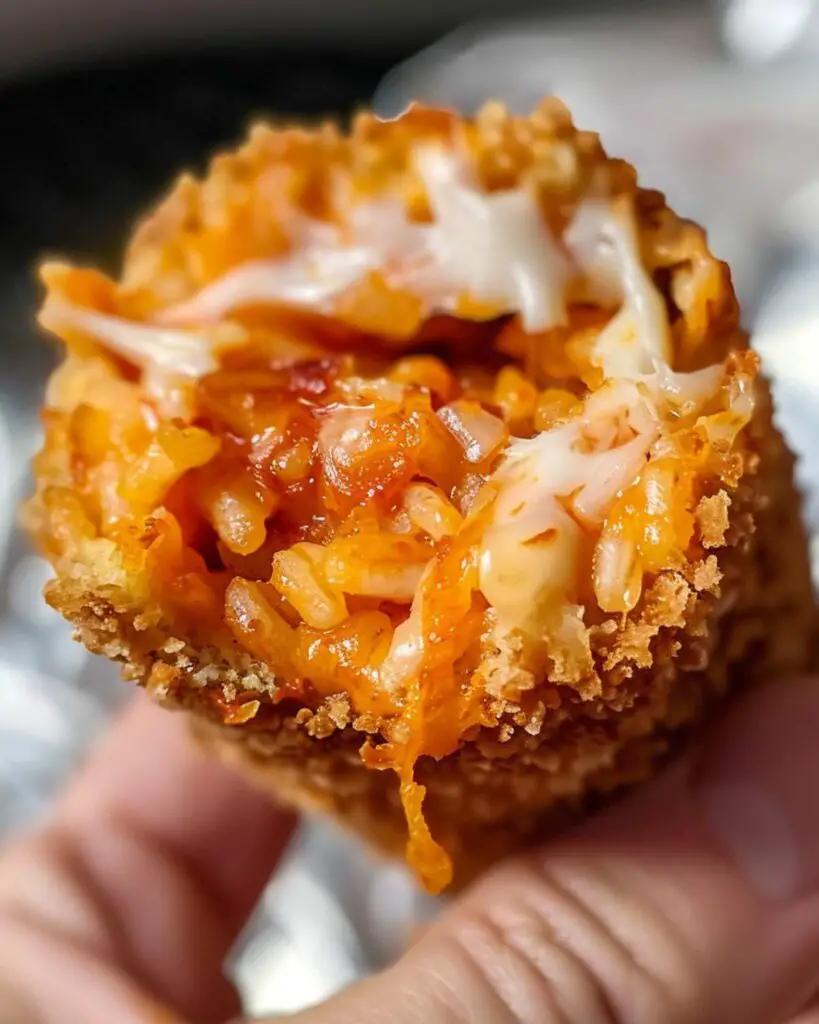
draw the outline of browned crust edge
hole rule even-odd
[[[425,810],[432,832],[454,857],[456,885],[461,885],[488,863],[652,774],[689,727],[700,721],[719,699],[736,688],[807,671],[815,662],[816,615],[798,495],[792,483],[793,458],[773,426],[766,389],[748,434],[759,459],[758,472],[745,478],[732,498],[727,544],[716,555],[722,579],[718,594],[695,588],[692,575],[667,574],[666,592],[687,595],[678,623],[668,619],[648,640],[648,664],[621,662],[606,673],[602,697],[575,705],[558,720],[546,715],[539,725],[512,715],[495,730],[486,730],[456,753],[437,762],[425,758],[418,764],[417,779],[428,788]],[[161,705],[192,711],[198,741],[280,798],[304,809],[318,809],[333,815],[387,854],[402,854],[407,833],[394,772],[366,769],[359,754],[368,723],[353,718],[346,696],[330,698],[316,714],[275,699],[275,682],[266,668],[239,650],[195,649],[134,616],[132,609],[118,602],[116,586],[89,592],[82,574],[76,580],[65,576],[49,585],[48,600],[76,625],[76,637],[90,649],[124,663],[124,675],[146,688]],[[233,692],[249,691],[263,700],[259,713],[244,725],[222,725],[211,698],[227,687]]]

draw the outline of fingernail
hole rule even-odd
[[[819,681],[810,679],[769,685],[749,695],[744,705],[726,718],[707,740],[695,773],[695,788],[710,830],[727,855],[733,859],[761,895],[768,900],[788,901],[819,889]]]

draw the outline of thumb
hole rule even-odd
[[[807,1004],[819,980],[819,809],[814,780],[819,772],[819,682],[801,681],[758,689],[715,730],[699,750],[643,791],[563,838],[494,870],[463,896],[397,965],[319,1007],[290,1019],[296,1024],[457,1024],[599,1024],[781,1024]]]

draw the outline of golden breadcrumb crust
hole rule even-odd
[[[437,760],[424,755],[416,765],[415,780],[427,789],[422,811],[433,835],[452,856],[458,886],[485,864],[628,785],[648,777],[682,732],[732,688],[804,671],[813,664],[816,617],[790,454],[773,426],[767,386],[758,378],[754,417],[744,430],[733,481],[717,482],[694,508],[697,543],[683,567],[659,572],[646,581],[643,597],[629,613],[599,616],[587,629],[596,682],[588,692],[564,669],[559,682],[533,677],[520,635],[501,636],[482,670],[496,725],[472,728],[457,751]],[[309,705],[225,629],[209,640],[180,629],[173,613],[158,600],[143,562],[115,539],[98,535],[74,508],[71,433],[57,415],[49,443],[37,464],[37,492],[27,508],[28,524],[56,567],[58,577],[47,586],[47,601],[75,625],[77,637],[88,649],[122,663],[125,676],[145,688],[163,706],[192,711],[198,736],[210,748],[288,801],[330,812],[387,853],[400,853],[408,841],[397,773],[364,766],[360,748],[369,737],[377,743],[385,731],[377,716],[358,713],[344,691]],[[708,253],[702,229],[676,218],[659,193],[637,190],[632,168],[606,157],[595,135],[576,132],[561,107],[545,105],[523,144],[508,137],[509,121],[492,108],[479,132],[482,176],[487,187],[505,187],[504,170],[521,149],[539,171],[555,217],[564,219],[601,169],[612,193],[632,192],[644,256],[677,320],[672,324],[676,369],[698,369],[746,347],[727,268]],[[119,297],[131,310],[183,299],[213,276],[186,246],[210,215],[218,236],[219,199],[274,157],[294,165],[351,159],[336,135],[275,134],[260,128],[239,156],[219,158],[205,187],[186,179],[134,236]],[[364,117],[352,133],[356,188],[382,189],[397,129]],[[438,124],[422,111],[407,123],[405,149],[421,125]],[[345,322],[354,323],[363,315],[358,305]],[[222,253],[216,240],[207,251]]]
[[[711,499],[702,511],[716,540],[724,535],[726,547],[689,573],[661,576],[639,621],[627,621],[598,643],[605,652],[604,691],[598,700],[562,705],[558,716],[548,709],[525,720],[511,712],[497,729],[484,731],[458,752],[438,762],[426,758],[418,767],[418,780],[428,788],[423,811],[432,832],[453,857],[457,887],[494,859],[573,817],[586,806],[650,775],[672,746],[677,731],[700,720],[714,702],[732,688],[806,671],[814,664],[816,620],[798,497],[792,482],[792,458],[763,407],[752,425],[753,445],[760,459],[758,476],[738,489],[726,511],[724,498]],[[123,663],[125,676],[145,687],[161,705],[196,712],[196,733],[207,747],[281,798],[303,808],[330,812],[384,852],[400,856],[407,842],[407,828],[399,797],[397,775],[365,768],[359,754],[363,735],[376,725],[355,717],[345,696],[330,697],[317,712],[266,703],[252,720],[240,725],[223,725],[204,694],[215,689],[276,690],[269,670],[236,649],[195,649],[153,627],[142,629],[131,608],[119,606],[116,586],[92,588],[82,572],[77,579],[63,577],[47,585],[48,602],[76,625],[76,637],[90,650]]]

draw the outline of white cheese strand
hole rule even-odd
[[[492,477],[499,490],[494,506],[492,523],[483,538],[480,560],[480,589],[506,625],[533,630],[545,599],[557,597],[570,601],[576,582],[581,531],[577,519],[598,524],[616,495],[639,475],[659,430],[658,413],[635,385],[622,382],[607,385],[587,401],[583,415],[567,424],[542,433],[531,439],[512,442],[502,465]],[[625,429],[633,437],[620,445],[612,442]],[[568,514],[565,503],[570,500],[576,519]],[[595,438],[601,439],[600,448],[594,450]]]
[[[670,333],[665,302],[642,263],[633,209],[629,198],[622,197],[610,202],[588,200],[581,204],[575,217],[565,233],[565,241],[586,281],[590,298],[603,302],[618,298],[622,304],[618,312],[601,332],[596,342],[593,360],[603,371],[607,379],[633,379],[654,370],[657,363],[670,365],[672,355]]]
[[[155,325],[136,322],[71,305],[61,301],[49,301],[42,310],[39,320],[44,327],[57,333],[68,328],[86,333],[118,355],[145,371],[151,371],[154,380],[164,372],[175,377],[196,379],[215,371],[219,367],[218,351],[244,343],[246,333],[236,325],[225,324],[209,331],[191,332],[159,327]]]
[[[241,264],[198,292],[189,300],[167,309],[157,316],[158,322],[172,324],[215,323],[237,308],[254,304],[272,303],[324,313],[332,311],[332,300],[362,279],[364,275],[379,266],[380,255],[372,250],[357,246],[315,245],[280,260],[256,260]]]
[[[697,412],[706,401],[716,393],[725,374],[725,367],[722,362],[693,372],[675,372],[665,363],[656,360],[654,373],[641,376],[639,379],[657,400],[664,400],[682,414],[687,415]]]
[[[416,224],[408,220],[404,205],[398,198],[359,204],[351,210],[345,235],[334,226],[294,217],[289,227],[293,244],[290,253],[273,260],[257,260],[241,264],[182,303],[167,309],[157,319],[164,323],[215,322],[241,306],[256,303],[274,303],[331,314],[335,298],[377,270],[392,287],[409,290],[423,299],[428,312],[453,310],[464,295],[498,306],[501,312],[519,312],[525,329],[535,333],[566,322],[564,295],[570,263],[549,232],[535,196],[523,188],[486,194],[470,178],[465,160],[443,149],[426,147],[417,151],[414,158],[434,215],[433,224]]]
[[[498,304],[502,309],[520,313],[524,328],[533,333],[567,322],[563,294],[569,273],[569,262],[551,236],[536,198],[524,188],[484,194],[469,178],[465,166],[440,148],[422,148],[415,153],[416,166],[424,183],[435,220],[429,245],[436,258],[436,269],[460,291],[480,301]]]

